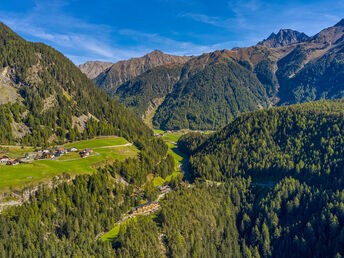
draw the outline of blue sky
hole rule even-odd
[[[0,2],[0,20],[9,26],[20,35],[29,41],[43,42],[56,48],[77,64],[90,60],[115,61],[141,56],[155,49],[168,53],[180,55],[195,55],[219,49],[230,49],[237,46],[241,47],[253,45],[281,28],[289,28],[304,32],[309,35],[313,35],[322,29],[333,25],[344,17],[344,0],[310,1],[275,1],[253,0],[244,1],[240,0],[151,0],[71,0],[67,1],[61,0],[5,0]]]

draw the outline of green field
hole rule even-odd
[[[178,150],[177,145],[170,142],[177,142],[179,138],[184,134],[182,133],[165,133],[164,131],[160,130],[154,130],[155,135],[156,134],[165,134],[161,138],[165,141],[169,148],[168,150],[169,154],[173,156],[175,164],[175,171],[170,175],[164,179],[161,177],[154,177],[153,182],[154,186],[162,186],[166,183],[169,183],[173,177],[177,177],[180,173],[181,171],[180,167],[182,166],[184,159],[182,155]]]
[[[177,132],[173,133],[165,133],[164,131],[160,130],[154,130],[154,134],[164,134],[164,136],[160,137],[164,140],[170,142],[177,142],[179,138],[184,134],[182,133]]]
[[[68,144],[64,146],[65,148],[74,147],[78,149],[92,148],[97,148],[101,147],[112,146],[123,145],[129,143],[124,138],[120,137],[98,137],[98,138],[85,141],[75,142],[71,144]]]
[[[164,180],[162,177],[158,176],[159,177],[154,177],[153,182],[153,184],[155,187],[160,186],[160,187],[167,183],[168,183],[172,180],[170,179],[177,177],[180,173],[180,171],[177,171],[173,172],[171,175],[167,176]]]
[[[112,229],[106,233],[100,238],[103,242],[108,241],[112,241],[116,239],[120,231],[121,227],[126,227],[127,224],[132,220],[136,220],[136,217],[132,217],[134,218],[130,218],[126,221],[119,225],[117,225]]]
[[[89,157],[81,159],[78,153],[72,152],[62,156],[60,160],[40,160],[27,164],[21,164],[14,166],[10,166],[4,165],[0,166],[0,191],[5,191],[9,188],[14,189],[18,189],[22,187],[36,184],[57,175],[65,172],[71,174],[93,173],[97,167],[104,165],[106,163],[116,159],[122,160],[128,157],[132,157],[137,155],[138,151],[135,146],[120,146],[128,143],[124,138],[116,137],[102,137],[100,138],[78,142],[64,146],[67,147],[75,147],[79,149],[88,148],[92,148],[94,152]],[[15,155],[11,152],[7,153],[10,157]],[[119,146],[117,147],[110,147],[112,146]]]
[[[167,134],[166,134],[163,136],[162,137],[165,141],[174,142],[176,142],[177,143],[179,139],[183,134],[184,133],[169,133]]]
[[[182,166],[183,160],[182,154],[179,151],[176,144],[169,143],[165,143],[168,145],[169,149],[169,154],[171,154],[173,156],[175,164],[176,170],[177,171],[180,166],[181,164]]]
[[[121,224],[116,226],[106,233],[99,239],[103,241],[103,242],[108,241],[115,241],[118,236],[120,232],[120,230],[126,230],[126,226],[127,226],[129,222],[135,221],[137,218],[138,217],[134,217],[130,218]],[[157,218],[157,214],[155,213],[149,215],[152,220],[158,219]],[[142,216],[146,216],[148,215],[144,215]],[[141,216],[143,215],[138,215]]]

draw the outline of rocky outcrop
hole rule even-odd
[[[55,188],[60,184],[64,182],[71,182],[75,177],[75,175],[72,176],[68,174],[63,174],[61,175],[57,175],[47,182],[44,182],[34,186],[28,187],[25,188],[20,191],[12,191],[4,192],[0,194],[0,213],[6,209],[13,206],[17,206],[29,201],[32,195],[33,196],[41,187],[46,187],[50,189]]]
[[[87,61],[87,62],[78,66],[79,68],[88,78],[93,79],[98,76],[101,72],[105,71],[107,68],[111,67],[114,63],[109,62],[93,61]]]
[[[270,48],[274,48],[283,47],[294,44],[307,41],[309,38],[306,34],[296,31],[289,29],[281,29],[277,34],[273,33],[266,39],[258,43],[257,45],[264,46]]]

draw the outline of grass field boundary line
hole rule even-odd
[[[29,148],[33,149],[36,147],[31,146],[27,146],[17,145],[0,145],[0,147],[7,148]]]
[[[109,146],[96,147],[92,149],[95,149],[110,148],[123,147],[131,146],[134,144],[130,143],[126,143],[128,144],[119,145]]]

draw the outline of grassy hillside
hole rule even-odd
[[[65,147],[76,147],[77,149],[90,148],[95,152],[92,155],[86,158],[81,158],[78,152],[71,152],[61,157],[57,160],[38,160],[28,164],[21,164],[14,166],[10,166],[4,165],[0,166],[0,191],[4,191],[9,189],[19,189],[25,187],[36,185],[43,182],[51,180],[55,175],[59,175],[63,173],[67,173],[71,175],[84,174],[96,172],[98,167],[102,167],[107,164],[111,164],[115,160],[123,160],[132,157],[136,157],[138,153],[138,149],[134,146],[121,146],[128,143],[124,138],[118,137],[108,137],[106,138],[102,138],[83,141],[68,145]],[[8,152],[2,153],[13,157],[12,152],[13,151],[18,154],[16,150],[11,150],[14,148],[7,148]],[[30,151],[29,149],[23,149],[23,153]]]

